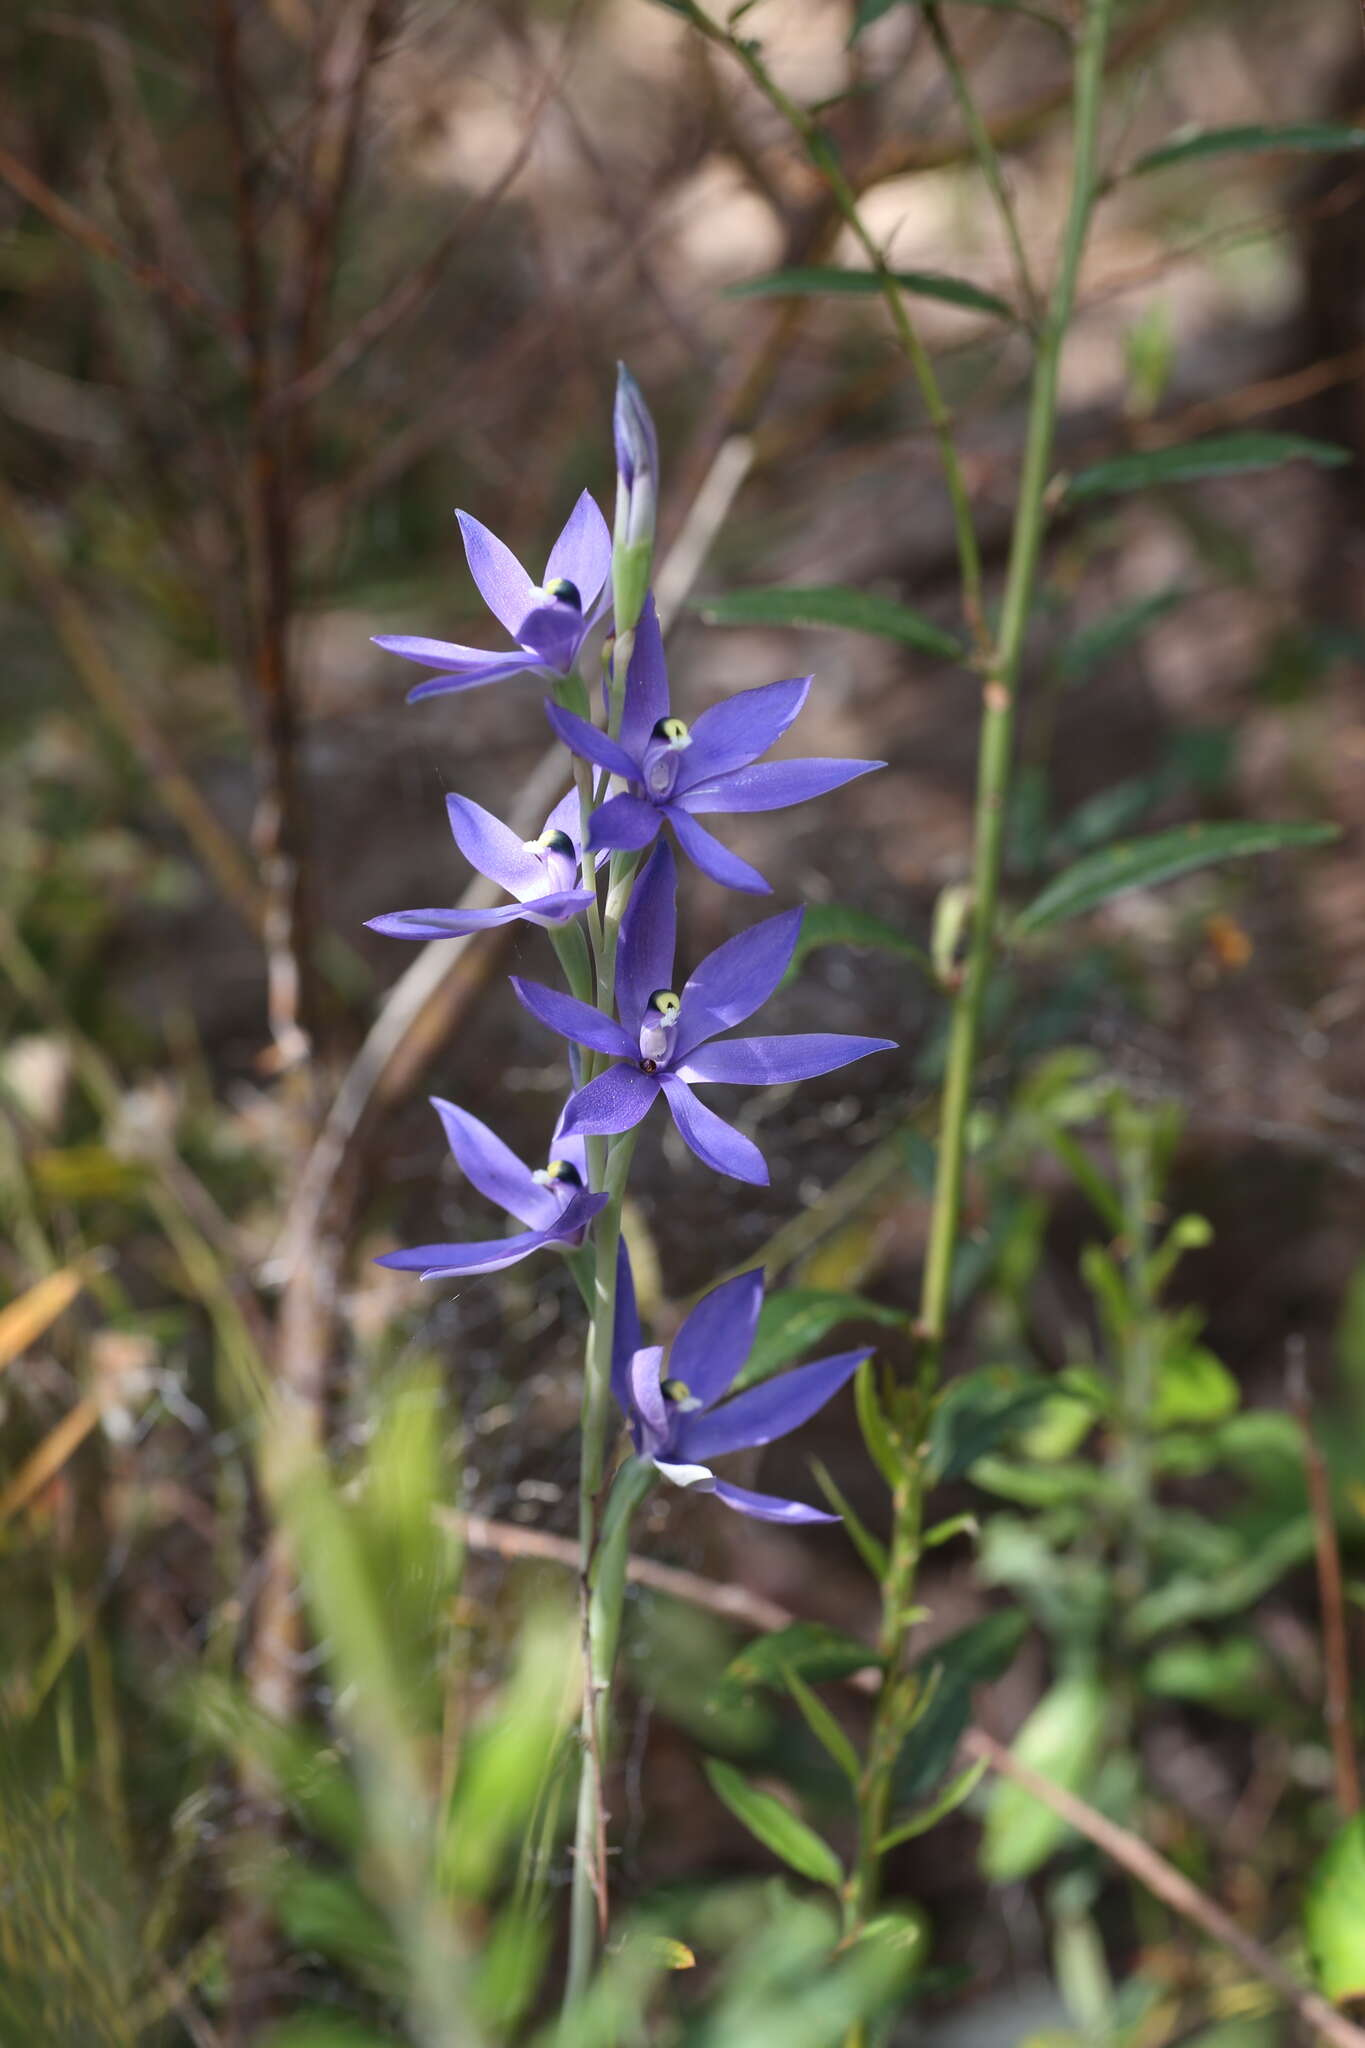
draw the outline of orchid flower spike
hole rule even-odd
[[[653,1463],[664,1478],[683,1487],[712,1494],[730,1508],[759,1519],[784,1523],[829,1523],[841,1518],[799,1502],[742,1488],[713,1474],[710,1461],[729,1452],[763,1446],[790,1433],[822,1408],[872,1353],[860,1350],[826,1358],[775,1377],[723,1401],[751,1351],[763,1298],[763,1272],[754,1270],[722,1283],[702,1298],[683,1323],[665,1360],[663,1347],[643,1345],[628,1254],[623,1240],[620,1246],[611,1387],[627,1421],[636,1455]]]
[[[480,874],[497,883],[517,900],[505,906],[469,910],[434,908],[397,912],[367,920],[368,927],[389,936],[414,940],[430,940],[464,935],[520,920],[546,927],[566,924],[593,902],[593,892],[580,887],[581,836],[577,791],[570,791],[552,810],[540,835],[523,843],[509,828],[472,800],[452,794],[445,799],[452,832],[460,852]]]
[[[812,679],[807,677],[744,691],[702,712],[691,727],[671,712],[661,632],[652,598],[646,603],[628,670],[619,740],[549,701],[545,707],[552,726],[572,751],[619,777],[627,786],[591,814],[588,843],[594,848],[639,849],[655,840],[665,819],[671,824],[681,847],[704,873],[726,886],[749,893],[771,893],[765,878],[696,823],[696,814],[758,812],[788,807],[826,793],[885,764],[879,761],[818,758],[763,763],[758,759],[791,725],[805,702]]]
[[[432,1097],[432,1104],[442,1121],[453,1156],[471,1182],[496,1205],[528,1227],[519,1233],[486,1241],[426,1244],[381,1256],[375,1262],[391,1269],[419,1272],[423,1280],[466,1276],[503,1270],[546,1246],[575,1249],[583,1243],[589,1224],[607,1202],[606,1194],[588,1192],[586,1149],[581,1140],[564,1134],[562,1114],[557,1125],[547,1166],[534,1171],[513,1154],[482,1121],[447,1101]]]
[[[728,940],[704,959],[679,993],[675,988],[676,871],[671,849],[661,841],[638,878],[620,927],[616,985],[619,1022],[562,992],[513,976],[511,985],[525,1008],[554,1031],[617,1062],[571,1097],[564,1113],[562,1129],[575,1136],[619,1133],[638,1124],[662,1091],[683,1141],[713,1170],[752,1184],[767,1185],[768,1168],[756,1146],[696,1098],[692,1084],[711,1082],[763,1085],[800,1081],[836,1069],[873,1052],[895,1049],[894,1042],[876,1038],[824,1033],[733,1039],[712,1045],[714,1036],[752,1015],[776,989],[791,960],[804,913],[799,909],[773,917]]]
[[[618,634],[635,628],[647,593],[656,524],[659,469],[659,452],[655,426],[638,385],[624,365],[619,363],[613,420],[617,468],[617,489],[612,567],[616,629]]]
[[[490,610],[518,643],[515,650],[500,652],[410,635],[376,635],[375,644],[410,661],[444,672],[410,690],[407,702],[468,689],[527,672],[553,677],[567,675],[574,667],[585,639],[610,607],[610,593],[606,586],[613,547],[603,515],[586,490],[580,497],[550,553],[540,585],[500,540],[468,513],[457,511],[470,573]]]

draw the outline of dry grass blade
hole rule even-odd
[[[0,1524],[7,1522],[33,1499],[57,1474],[98,1424],[102,1413],[102,1402],[94,1396],[85,1396],[32,1452],[0,1494]]]
[[[81,1264],[73,1264],[44,1277],[0,1311],[0,1370],[4,1369],[27,1350],[67,1309],[85,1286],[86,1274]]]

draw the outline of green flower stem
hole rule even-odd
[[[1047,515],[1046,497],[1054,444],[1061,354],[1074,308],[1081,260],[1097,187],[1097,152],[1105,53],[1114,0],[1090,0],[1077,52],[1074,93],[1074,156],[1071,197],[1058,272],[1038,341],[1025,446],[998,636],[986,674],[975,815],[972,918],[968,952],[953,1005],[940,1127],[939,1157],[919,1321],[920,1332],[934,1360],[941,1349],[949,1308],[952,1271],[961,1211],[966,1133],[984,998],[994,956],[999,885],[1011,764],[1016,688],[1034,596]]]

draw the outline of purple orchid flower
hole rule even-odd
[[[578,792],[570,791],[553,809],[539,837],[522,843],[510,829],[472,800],[452,794],[445,799],[452,832],[459,850],[476,870],[505,889],[517,900],[509,905],[482,909],[419,909],[388,914],[366,921],[369,928],[390,936],[413,940],[432,940],[468,934],[520,920],[547,927],[565,924],[594,901],[592,891],[579,887],[581,846]]]
[[[653,842],[667,818],[683,850],[704,873],[726,886],[749,893],[771,893],[766,879],[698,824],[696,814],[758,812],[788,807],[828,792],[884,764],[878,761],[819,758],[761,763],[758,758],[789,728],[804,704],[812,679],[807,677],[742,692],[702,712],[692,727],[671,713],[661,633],[652,597],[645,605],[628,671],[619,739],[549,701],[546,706],[551,725],[572,751],[624,781],[628,787],[594,811],[588,825],[592,848],[639,849]]]
[[[529,1227],[519,1233],[482,1242],[426,1244],[380,1256],[375,1262],[391,1269],[419,1272],[424,1280],[467,1276],[503,1270],[547,1245],[574,1250],[583,1243],[589,1224],[607,1202],[606,1194],[588,1192],[586,1149],[581,1139],[564,1133],[562,1114],[557,1125],[547,1166],[533,1172],[480,1120],[446,1100],[431,1098],[442,1121],[451,1152],[470,1181],[494,1203]]]
[[[398,656],[444,672],[410,690],[407,702],[467,689],[525,672],[562,677],[573,669],[585,638],[609,608],[610,593],[606,585],[613,547],[603,515],[586,490],[580,497],[550,553],[542,581],[539,585],[499,539],[469,514],[457,510],[469,569],[486,604],[519,645],[513,651],[499,652],[410,635],[377,635],[374,643]]]
[[[826,1032],[708,1042],[755,1012],[775,990],[790,962],[804,913],[798,909],[766,920],[722,944],[703,961],[678,995],[672,987],[676,932],[676,870],[670,847],[661,841],[639,877],[621,923],[616,976],[618,1022],[564,993],[513,976],[511,984],[524,1007],[561,1036],[616,1059],[616,1063],[572,1096],[563,1115],[562,1130],[575,1136],[619,1133],[638,1124],[662,1091],[681,1137],[698,1158],[718,1172],[759,1186],[768,1184],[768,1169],[757,1146],[699,1101],[691,1084],[713,1082],[766,1085],[798,1081],[837,1069],[872,1052],[895,1049],[894,1041]]]
[[[746,1489],[714,1476],[709,1461],[728,1452],[763,1446],[790,1433],[822,1408],[872,1353],[866,1349],[828,1357],[781,1375],[722,1401],[750,1354],[763,1298],[763,1273],[757,1269],[722,1283],[702,1298],[677,1331],[665,1365],[663,1347],[643,1345],[629,1260],[623,1240],[620,1248],[611,1388],[626,1417],[636,1455],[651,1462],[671,1483],[712,1494],[735,1511],[763,1520],[791,1524],[836,1522],[840,1517],[796,1501]]]

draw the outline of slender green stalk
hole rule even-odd
[[[951,1276],[961,1210],[966,1130],[984,999],[995,948],[998,895],[1011,762],[1016,690],[1046,524],[1046,495],[1053,453],[1061,356],[1074,307],[1082,255],[1097,186],[1096,165],[1105,51],[1114,0],[1090,0],[1077,52],[1074,97],[1074,158],[1071,197],[1058,272],[1038,342],[1023,463],[997,640],[985,681],[975,817],[972,926],[967,956],[953,1003],[941,1119],[938,1167],[920,1310],[920,1332],[934,1358],[941,1348],[949,1308]]]

